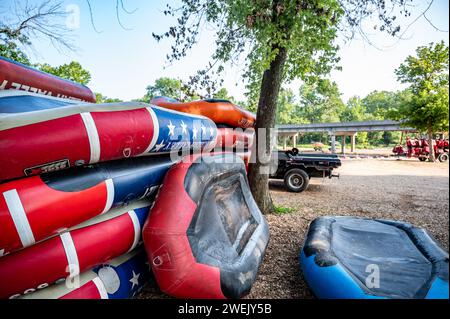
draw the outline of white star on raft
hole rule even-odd
[[[175,127],[172,123],[173,122],[169,121],[169,125],[166,126],[169,128],[169,135],[172,136],[174,135],[174,131]]]
[[[133,269],[132,274],[133,272],[133,277],[129,280],[132,284],[132,289],[134,289],[134,286],[139,284],[138,279],[139,279],[140,273],[136,274]]]
[[[195,126],[193,129],[193,139],[196,139],[197,137],[198,130]]]
[[[180,127],[181,125],[182,129],[182,133],[184,134],[187,134],[187,125],[183,122],[185,121],[181,121]]]
[[[203,126],[201,126],[201,128],[203,136],[207,135],[206,134],[206,128]]]
[[[156,153],[158,151],[166,145],[162,142],[165,142],[163,141],[162,140],[160,144],[157,144],[155,145],[155,149]]]

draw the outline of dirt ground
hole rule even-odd
[[[247,298],[313,298],[301,274],[298,264],[298,255],[310,222],[317,217],[327,215],[347,215],[401,220],[426,228],[448,252],[449,240],[449,165],[441,163],[422,163],[416,160],[374,159],[364,159],[362,160],[343,160],[343,166],[336,172],[340,173],[340,179],[312,179],[309,188],[304,192],[299,194],[286,192],[282,181],[270,181],[271,193],[275,205],[292,208],[294,212],[281,215],[275,214],[267,216],[271,234],[269,245],[256,282]],[[153,281],[140,296],[140,298],[165,298]]]

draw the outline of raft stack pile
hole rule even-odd
[[[0,82],[5,90],[0,91],[0,234],[0,298],[23,297],[63,298],[128,297],[139,291],[149,274],[148,266],[141,260],[146,256],[141,243],[141,229],[148,214],[152,196],[161,183],[168,169],[173,163],[169,155],[140,157],[147,154],[167,153],[172,147],[186,143],[185,133],[192,133],[193,124],[207,128],[206,134],[195,146],[201,149],[214,146],[217,132],[215,124],[207,118],[179,113],[140,103],[93,104],[94,95],[88,88],[35,70],[5,59],[0,59]],[[176,129],[182,130],[186,131],[176,136]],[[190,146],[194,141],[186,141]]]
[[[0,298],[123,298],[135,296],[150,277],[150,266],[155,270],[157,260],[175,252],[170,251],[154,260],[146,257],[155,253],[146,242],[146,253],[142,243],[142,232],[153,204],[157,207],[169,203],[178,208],[180,198],[169,185],[179,182],[179,176],[167,180],[169,169],[192,164],[193,156],[200,161],[193,166],[206,167],[198,153],[208,153],[220,142],[224,142],[215,156],[223,156],[222,151],[236,151],[238,144],[242,142],[245,152],[232,156],[241,182],[221,185],[223,194],[228,194],[247,187],[244,164],[240,158],[249,158],[248,148],[251,137],[248,132],[234,133],[230,124],[246,129],[254,124],[254,116],[233,106],[227,116],[222,115],[231,107],[222,101],[203,101],[193,109],[183,110],[159,103],[162,107],[141,103],[120,103],[94,104],[94,95],[88,88],[30,68],[0,57],[0,100]],[[238,250],[231,245],[238,257],[245,250],[248,255],[255,248],[262,257],[241,269],[255,273],[238,294],[219,295],[208,292],[210,297],[240,296],[246,293],[254,280],[268,240],[268,231],[264,230],[264,237],[256,247],[253,242],[267,225],[254,204],[232,196],[224,201],[213,198],[206,210],[200,205],[191,213],[200,218],[213,218],[214,225],[205,226],[204,233],[196,233],[197,243],[203,245],[212,230],[235,234],[227,242],[240,246]],[[196,195],[203,197],[203,192],[216,184],[225,169],[219,165],[212,174],[204,174],[204,181],[211,182]],[[182,212],[169,206],[162,223],[180,219]],[[213,121],[221,116],[225,119],[242,111],[245,116],[237,121]],[[235,216],[230,224],[223,223],[219,216]],[[195,286],[202,286],[201,273],[197,280],[189,283]],[[216,103],[214,107],[205,107],[202,103]],[[160,190],[163,180],[168,186]],[[199,294],[185,297],[201,297],[206,295]],[[233,276],[240,276],[237,268]],[[170,231],[168,224],[163,230]]]

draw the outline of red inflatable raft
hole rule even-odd
[[[216,144],[215,148],[217,149],[220,148],[225,150],[230,149],[245,149],[249,148],[253,145],[254,133],[254,129],[246,129],[244,130],[240,128],[233,128],[220,127],[218,130]]]
[[[269,238],[268,226],[253,198],[248,185],[244,163],[236,154],[227,153],[216,155],[195,155],[172,167],[168,172],[143,230],[143,239],[153,272],[161,290],[170,295],[182,298],[239,298],[249,293],[252,285],[256,278]]]
[[[80,225],[75,229],[29,247],[28,248],[0,258],[0,298],[10,298],[29,293],[37,289],[41,289],[67,277],[72,278],[83,272],[132,250],[140,242],[141,228],[148,214],[149,208],[147,203],[133,206],[120,210],[115,210],[83,225]]]
[[[86,101],[96,103],[96,98],[92,91],[86,86],[46,73],[7,59],[0,56],[0,90],[7,89],[11,89],[27,91],[39,94],[64,98]]]
[[[216,126],[209,118],[174,111],[142,103],[122,103],[92,104],[88,103],[68,104],[61,99],[41,97],[35,94],[0,97],[0,155],[0,181],[64,169],[70,167],[153,153],[167,153],[181,149],[203,149],[214,148],[217,132]],[[28,107],[33,102],[33,109]]]
[[[161,184],[166,172],[173,163],[169,156],[147,156],[102,163],[20,179],[0,184],[0,256],[10,253],[21,248],[29,246],[107,211],[113,207],[127,204],[131,201],[151,195]]]
[[[78,277],[72,279],[67,282],[62,282],[19,297],[21,299],[121,299],[133,297],[141,291],[150,278],[150,272],[145,251],[143,247],[139,246],[131,252],[116,258],[100,266],[83,273]]]
[[[227,100],[213,99],[208,99],[182,103],[174,99],[163,97],[156,97],[151,100],[151,104],[157,105],[163,107],[186,113],[201,115],[208,117],[217,124],[224,124],[233,127],[249,128],[255,126],[256,117],[254,114],[243,109]]]

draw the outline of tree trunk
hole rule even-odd
[[[435,155],[433,143],[433,133],[432,129],[428,129],[428,142],[430,151],[429,156],[429,161],[431,162],[435,162]]]
[[[269,129],[274,128],[276,115],[277,100],[281,85],[283,69],[286,61],[287,53],[285,48],[280,48],[276,57],[271,63],[269,69],[266,70],[263,75],[257,113],[257,118],[255,128],[256,135],[254,143],[256,144],[254,149],[257,154],[252,154],[252,160],[249,166],[249,171],[248,176],[251,190],[255,200],[261,211],[265,214],[272,213],[274,209],[268,186],[269,178],[269,167],[272,148],[271,138],[273,132]],[[260,135],[261,130],[265,131],[265,136]]]

